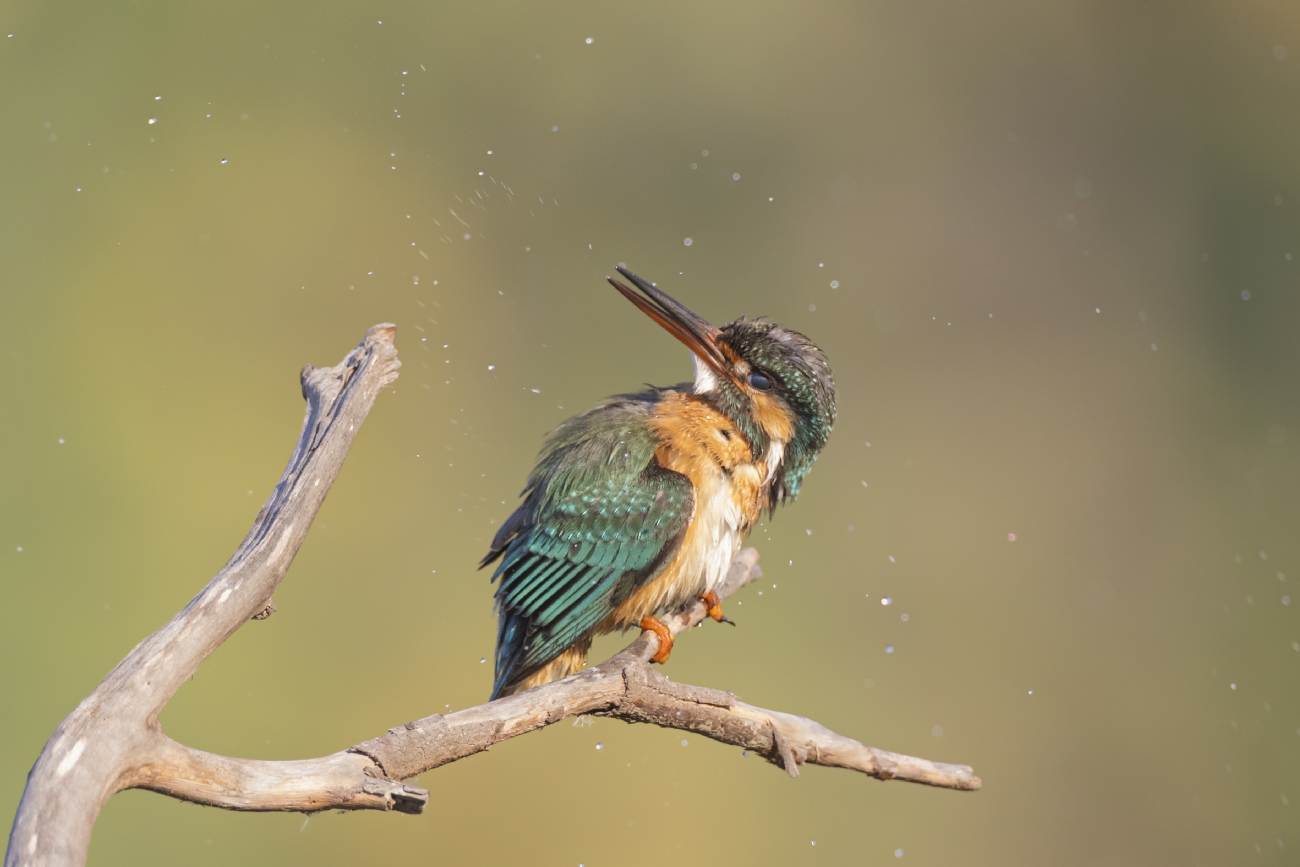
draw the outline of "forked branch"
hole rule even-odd
[[[420,813],[429,799],[427,791],[401,781],[487,749],[497,743],[577,715],[592,714],[690,731],[756,752],[795,776],[801,763],[847,768],[884,780],[897,779],[956,789],[979,789],[980,781],[968,766],[936,763],[868,747],[805,718],[746,705],[727,692],[673,683],[649,666],[659,638],[646,632],[611,660],[560,681],[469,709],[414,721],[349,749],[322,758],[290,761],[258,761],[208,754],[174,742],[161,731],[158,714],[207,656],[248,620],[265,618],[275,610],[271,597],[291,563],[340,468],[350,444],[380,390],[395,379],[400,365],[393,343],[394,325],[372,327],[361,344],[333,369],[303,368],[302,383],[307,409],[302,432],[284,474],[231,560],[178,615],[135,648],[57,728],[33,767],[9,838],[4,865],[84,865],[94,822],[111,794],[130,788],[144,788],[200,804],[247,811],[316,811],[326,809],[370,809]],[[740,553],[719,596],[726,597],[760,575],[756,550]],[[667,625],[676,635],[702,622],[705,605],[697,602],[668,618]]]

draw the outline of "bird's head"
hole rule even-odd
[[[608,281],[629,300],[689,348],[695,356],[695,390],[730,418],[748,441],[755,456],[766,460],[770,471],[769,506],[797,496],[803,479],[826,443],[836,416],[834,379],[823,351],[802,334],[762,318],[751,320],[742,317],[718,329],[650,283],[620,266],[617,270],[634,285],[634,289],[611,277]]]

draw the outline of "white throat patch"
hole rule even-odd
[[[692,352],[692,358],[695,372],[694,393],[699,394],[705,394],[713,392],[717,386],[717,375],[710,366]]]
[[[770,482],[773,478],[783,462],[785,443],[780,440],[774,438],[769,443],[769,447],[765,459],[767,471],[765,482]]]

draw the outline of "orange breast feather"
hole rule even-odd
[[[767,467],[754,461],[750,448],[729,419],[692,394],[672,393],[657,405],[650,424],[660,442],[654,456],[662,466],[685,475],[693,484],[695,499],[693,515],[680,548],[663,572],[653,581],[633,594],[606,621],[607,628],[623,628],[638,623],[642,617],[674,608],[720,583],[730,562],[760,514],[761,495]]]

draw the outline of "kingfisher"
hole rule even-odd
[[[803,481],[829,437],[836,415],[834,378],[824,352],[804,335],[763,318],[740,318],[718,329],[652,284],[620,265],[617,270],[632,286],[608,276],[607,281],[627,299],[692,351],[694,381],[609,397],[594,408],[566,420],[547,437],[521,496],[523,501],[500,528],[479,568],[501,560],[493,575],[498,623],[492,700],[581,671],[594,636],[635,626],[657,633],[660,645],[652,661],[666,663],[672,650],[673,635],[657,617],[700,597],[714,620],[727,623],[716,592],[760,513],[798,496]]]

